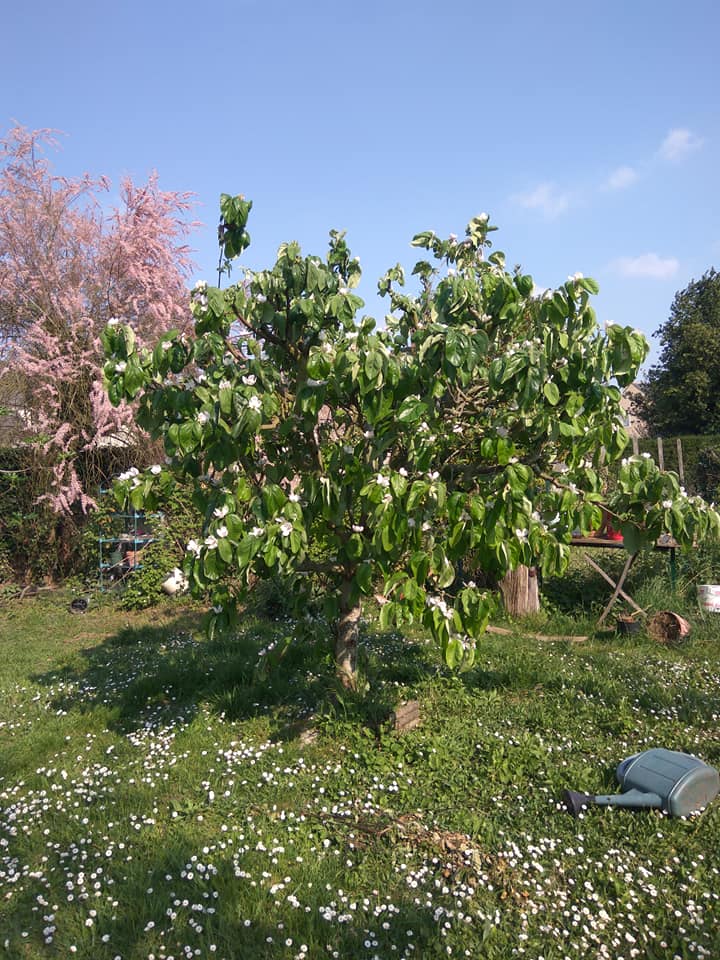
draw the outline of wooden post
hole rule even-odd
[[[663,441],[662,437],[657,437],[658,461],[658,465],[662,471],[664,469],[664,458]]]
[[[676,442],[677,446],[678,472],[681,485],[685,486],[684,471],[684,467],[682,447],[682,441],[680,437],[678,437]]]

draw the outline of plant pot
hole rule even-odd
[[[720,585],[707,584],[697,586],[699,603],[702,609],[708,612],[720,612]]]
[[[616,623],[616,632],[620,635],[628,636],[640,634],[641,629],[641,623],[639,620],[628,617],[619,617]]]

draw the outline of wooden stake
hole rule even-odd
[[[684,472],[684,465],[682,447],[682,441],[680,437],[678,437],[676,442],[677,446],[678,472],[681,485],[685,485]]]

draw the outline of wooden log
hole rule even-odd
[[[404,732],[418,726],[421,722],[419,701],[413,700],[401,704],[397,706],[392,715],[393,727],[396,732]]]
[[[486,629],[488,633],[505,636],[513,636],[519,634],[525,637],[546,641],[565,641],[575,643],[586,642],[590,637],[583,635],[547,635],[519,630],[519,631],[488,625]]]

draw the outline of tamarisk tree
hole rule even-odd
[[[235,606],[257,580],[285,574],[300,599],[319,589],[334,627],[336,668],[343,684],[354,686],[361,600],[380,592],[382,626],[418,622],[432,633],[450,666],[469,665],[493,607],[493,593],[457,576],[458,563],[467,558],[498,577],[520,564],[538,564],[546,575],[561,572],[567,562],[571,532],[599,525],[603,498],[598,459],[620,457],[626,444],[618,387],[631,382],[648,349],[641,333],[614,325],[601,333],[589,302],[597,284],[577,274],[557,289],[538,294],[530,276],[507,272],[501,252],[486,256],[492,226],[485,214],[472,220],[462,241],[421,233],[412,242],[430,254],[414,268],[422,283],[417,296],[404,293],[402,268],[391,268],[378,285],[392,307],[383,328],[359,312],[364,304],[354,292],[361,274],[342,233],[332,232],[327,257],[303,257],[297,243],[282,244],[274,267],[253,273],[226,289],[200,284],[193,291],[194,336],[166,332],[152,351],[138,349],[131,329],[117,325],[105,329],[106,375],[111,401],[139,398],[138,422],[164,441],[168,463],[123,476],[116,493],[137,507],[157,505],[177,474],[192,479],[205,526],[187,546],[186,572],[194,589],[212,593],[211,629],[233,627]],[[648,544],[662,527],[686,539],[720,524],[717,514],[684,497],[643,460],[622,467],[628,495],[613,506],[632,545]],[[226,259],[243,252],[250,201],[223,195],[221,236]],[[628,509],[660,496],[657,516]]]
[[[12,382],[26,420],[25,439],[34,441],[33,482],[43,500],[55,513],[66,517],[89,510],[102,475],[101,460],[108,443],[138,443],[133,409],[125,403],[112,407],[103,386],[103,347],[99,336],[110,318],[123,317],[142,342],[153,342],[164,329],[192,327],[186,281],[192,262],[185,240],[190,226],[186,220],[191,195],[161,190],[154,175],[142,186],[125,179],[119,187],[120,203],[112,210],[103,203],[111,183],[105,178],[86,175],[70,178],[54,174],[45,150],[55,144],[50,132],[15,127],[0,143],[0,344],[1,376]]]

